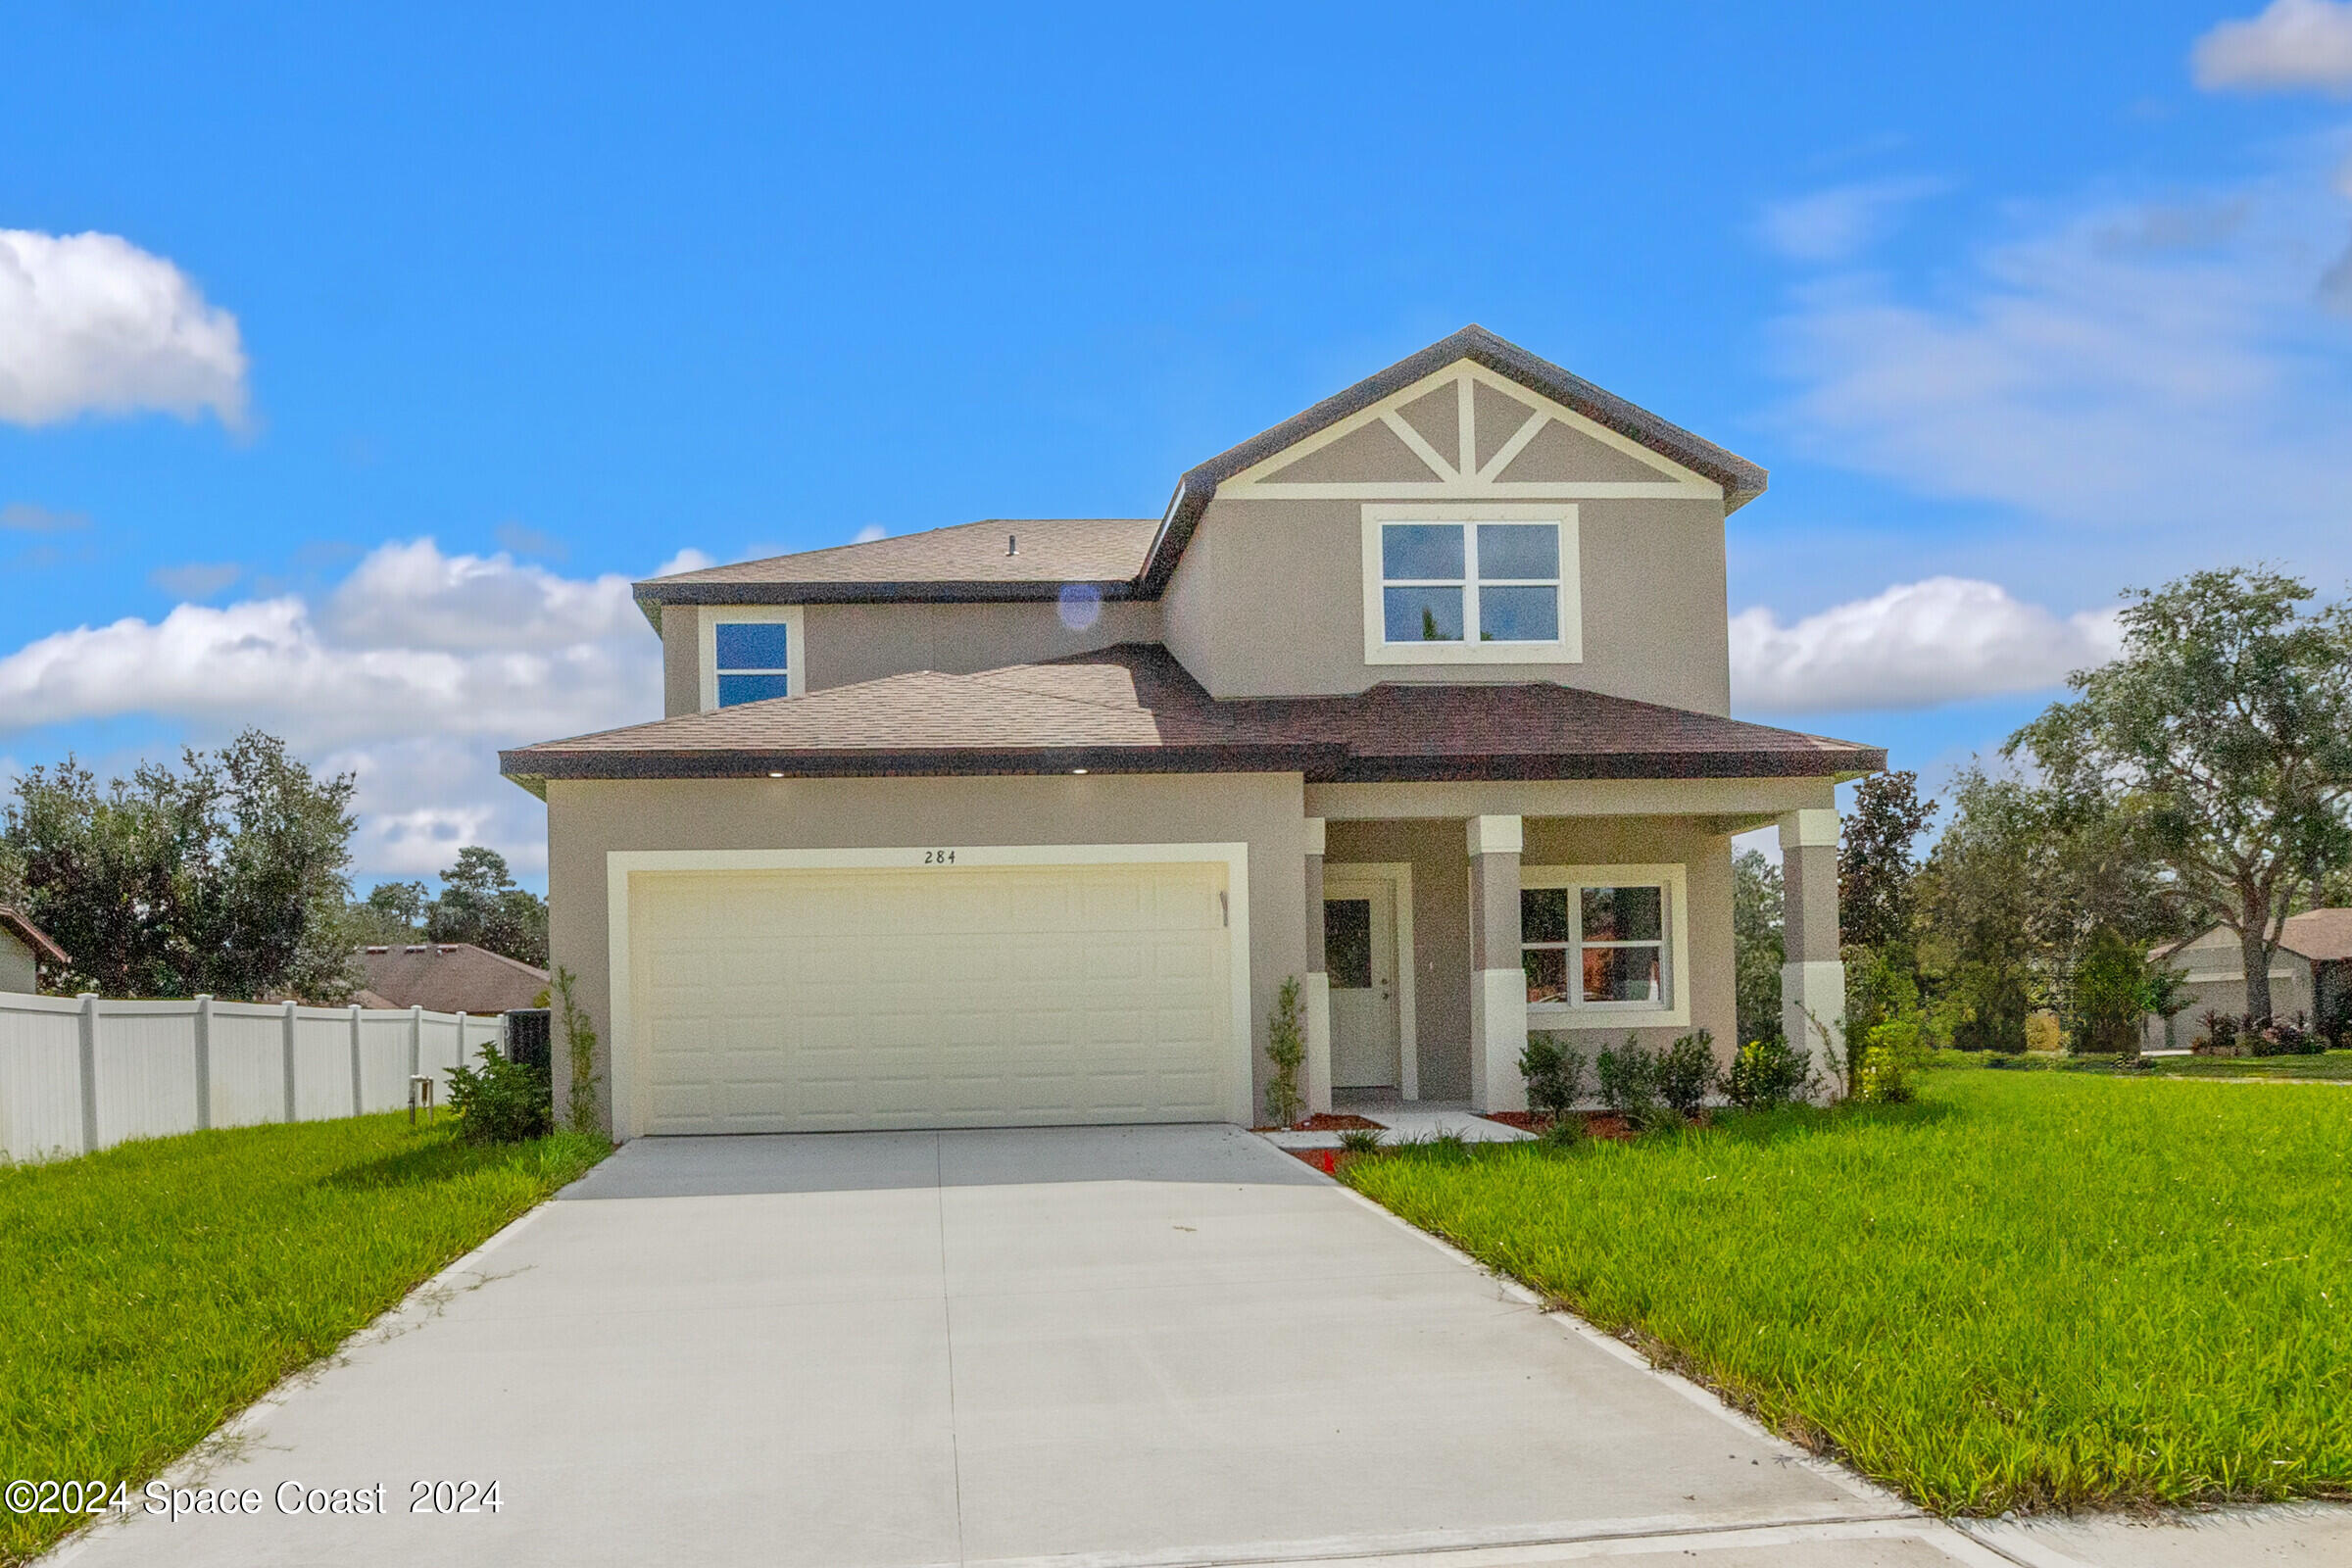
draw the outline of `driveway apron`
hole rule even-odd
[[[1185,1126],[639,1140],[445,1275],[314,1374],[278,1392],[172,1482],[260,1493],[260,1516],[120,1519],[65,1548],[75,1564],[548,1564],[700,1562],[858,1568],[928,1564],[1250,1562],[1502,1548],[1514,1563],[1536,1545],[1653,1537],[1661,1554],[1767,1563],[1942,1561],[1891,1501],[1714,1408],[1245,1132]],[[297,1498],[380,1486],[384,1515],[286,1514],[276,1504],[287,1482]],[[435,1510],[493,1481],[497,1511]]]

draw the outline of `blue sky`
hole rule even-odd
[[[110,768],[257,721],[362,780],[361,880],[431,871],[475,838],[541,867],[539,808],[495,776],[495,748],[656,713],[657,647],[622,586],[690,551],[724,560],[996,515],[1154,515],[1180,469],[1472,319],[1768,466],[1773,488],[1730,523],[1740,711],[1887,745],[1933,780],[2046,703],[2064,671],[2111,648],[2114,592],[2196,566],[2268,558],[2341,592],[2352,547],[2352,7],[2324,0],[2110,6],[1535,6],[840,9],[406,6],[389,18],[313,7],[158,5],[8,5],[9,112],[0,118],[0,770],[79,754]]]

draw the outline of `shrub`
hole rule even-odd
[[[1791,1102],[1806,1094],[1811,1074],[1809,1062],[1784,1039],[1773,1038],[1743,1045],[1720,1079],[1720,1090],[1728,1101],[1744,1109],[1760,1109]]]
[[[1566,1114],[1553,1118],[1539,1135],[1541,1144],[1546,1149],[1561,1150],[1578,1148],[1589,1142],[1590,1136],[1584,1117],[1573,1114]]]
[[[1586,1062],[1582,1054],[1566,1047],[1555,1036],[1530,1035],[1518,1062],[1526,1083],[1530,1107],[1556,1122],[1566,1115],[1581,1097]]]
[[[1600,1050],[1595,1064],[1598,1093],[1607,1108],[1637,1125],[1641,1114],[1656,1106],[1659,1096],[1657,1058],[1639,1044],[1638,1038],[1630,1034],[1622,1048]]]
[[[1903,1103],[1912,1100],[1915,1093],[1898,1053],[1888,1045],[1873,1044],[1864,1051],[1856,1078],[1854,1100],[1867,1103]]]
[[[1686,1119],[1696,1115],[1715,1080],[1716,1068],[1711,1032],[1703,1028],[1677,1039],[1658,1058],[1656,1079],[1659,1098]]]
[[[1275,1069],[1265,1092],[1269,1122],[1276,1126],[1287,1127],[1298,1121],[1303,1104],[1297,1077],[1306,1052],[1300,1005],[1300,983],[1295,975],[1285,979],[1269,1021],[1268,1055]]]
[[[2064,1034],[2057,1015],[2048,1009],[2037,1009],[2027,1016],[2024,1029],[2029,1053],[2056,1054],[2063,1050]]]
[[[513,1061],[484,1047],[479,1069],[462,1064],[451,1069],[448,1080],[448,1102],[461,1118],[461,1135],[466,1142],[481,1144],[523,1142],[550,1134],[554,1125],[552,1084],[548,1075],[536,1066]]]
[[[1343,1130],[1340,1135],[1342,1149],[1347,1152],[1360,1154],[1373,1152],[1379,1150],[1383,1141],[1382,1130],[1374,1128],[1352,1128]]]

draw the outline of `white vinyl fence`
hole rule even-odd
[[[443,1086],[451,1066],[478,1062],[484,1045],[504,1047],[504,1016],[216,1002],[208,996],[186,1001],[112,1001],[86,995],[75,1000],[0,992],[0,1160],[20,1162],[84,1153],[130,1139],[270,1122],[328,1119],[404,1107],[411,1075],[430,1073]]]

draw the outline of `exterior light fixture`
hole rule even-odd
[[[782,779],[785,775],[779,771],[772,771],[767,775],[772,779]]]
[[[1084,767],[1077,767],[1072,769],[1073,775],[1083,775],[1087,773],[1088,769]]]

